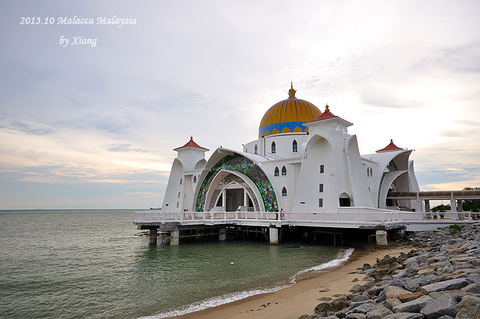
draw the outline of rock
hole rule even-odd
[[[471,295],[467,295],[461,299],[463,300],[458,304],[456,308],[458,312],[456,316],[456,319],[465,319],[480,318],[480,298],[476,296]]]
[[[364,303],[356,307],[351,311],[354,313],[360,313],[365,314],[369,312],[374,309],[375,305],[372,303]]]
[[[357,284],[353,286],[350,290],[351,293],[362,293],[364,290],[363,286],[359,284]]]
[[[421,314],[417,313],[396,313],[394,314],[389,315],[385,317],[383,318],[385,319],[422,319],[425,317]]]
[[[441,316],[446,315],[455,317],[457,313],[456,307],[457,303],[449,294],[445,293],[438,298],[427,302],[425,306],[420,310],[420,313],[424,314],[427,319],[436,319]]]
[[[347,299],[341,298],[337,299],[336,299],[331,302],[331,309],[328,311],[337,312],[348,307],[348,303]]]
[[[423,296],[421,297],[416,299],[405,303],[403,303],[397,306],[393,307],[393,311],[396,313],[403,312],[418,312],[425,306],[427,302],[428,302],[434,299],[429,296]]]
[[[381,319],[393,313],[391,310],[383,306],[379,305],[377,305],[370,311],[366,313],[366,319]]]
[[[399,295],[398,298],[401,302],[408,302],[416,299],[424,295],[420,292],[415,292],[413,293],[408,293]]]
[[[369,294],[366,292],[361,295],[355,296],[352,300],[355,302],[361,302],[369,300],[370,298]]]
[[[362,271],[365,271],[373,268],[372,267],[370,264],[366,263],[365,263],[362,268]]]
[[[410,293],[410,291],[404,289],[396,286],[390,286],[385,289],[385,294],[387,299],[390,298],[399,298],[400,295],[404,295]]]
[[[346,319],[366,319],[366,315],[362,313],[352,313],[348,314],[345,318]]]
[[[399,299],[395,298],[389,298],[384,302],[385,306],[391,310],[395,307],[402,304],[402,303]]]
[[[469,285],[469,281],[467,279],[461,278],[459,279],[453,279],[439,282],[430,284],[422,287],[421,290],[424,294],[428,294],[432,292],[448,290],[460,289]]]
[[[473,283],[465,287],[461,288],[462,291],[475,294],[480,294],[480,284],[478,283]]]
[[[320,301],[326,301],[327,302],[332,301],[332,298],[328,297],[324,297],[317,299]]]
[[[321,302],[323,303],[319,303],[315,308],[315,314],[319,315],[324,314],[325,314],[332,308],[332,304],[328,302]]]
[[[396,279],[405,278],[409,277],[412,273],[411,269],[407,268],[400,270],[397,274],[393,275],[393,278]]]

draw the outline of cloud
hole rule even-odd
[[[73,196],[55,197],[58,203],[77,205],[87,202],[99,205],[138,205],[137,196],[127,196],[132,204],[111,197],[129,193],[160,193],[160,198],[144,198],[148,206],[159,206],[175,153],[173,149],[186,143],[191,135],[203,146],[213,150],[220,145],[235,149],[257,137],[258,125],[265,111],[273,104],[285,98],[292,79],[299,98],[308,100],[322,109],[328,102],[333,113],[355,123],[350,132],[358,135],[361,153],[369,153],[385,146],[392,137],[397,145],[416,149],[413,155],[422,187],[447,182],[476,180],[475,163],[480,162],[475,138],[480,114],[478,85],[480,78],[478,17],[480,13],[480,3],[466,0],[460,6],[449,1],[394,2],[362,1],[340,3],[325,1],[303,1],[293,6],[287,1],[203,1],[169,2],[145,1],[141,5],[123,0],[114,5],[100,0],[95,5],[51,0],[40,3],[7,1],[0,6],[0,65],[2,72],[0,79],[0,173],[4,179],[0,183],[18,203],[31,200],[46,204],[34,191],[51,194],[65,187],[85,200],[77,200]],[[136,18],[138,22],[135,26],[27,26],[18,24],[21,16],[63,16],[68,14],[89,17],[116,15]],[[80,35],[98,38],[97,47],[61,47],[58,42],[61,35],[71,37]],[[456,175],[446,172],[443,168],[463,170]],[[6,185],[17,185],[18,192],[14,194]]]

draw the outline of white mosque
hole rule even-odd
[[[388,208],[409,211],[422,211],[421,201],[402,199],[387,199],[388,192],[418,192],[419,188],[414,172],[413,161],[409,159],[412,151],[398,147],[392,142],[374,154],[360,155],[356,136],[348,134],[348,128],[352,123],[332,113],[327,105],[323,112],[312,103],[296,98],[292,84],[288,98],[271,106],[260,121],[258,138],[245,144],[242,151],[218,147],[207,160],[204,153],[210,150],[198,145],[192,138],[184,145],[174,149],[178,154],[173,163],[161,211],[176,212],[194,211],[199,212],[284,212],[288,213],[317,212],[336,212],[345,207],[376,209]]]

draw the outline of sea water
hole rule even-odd
[[[163,318],[199,310],[261,293],[278,290],[294,283],[296,277],[304,272],[321,269],[336,264],[347,258],[351,250],[319,245],[270,245],[265,243],[237,241],[217,242],[200,242],[175,246],[148,246],[148,238],[138,236],[139,232],[133,224],[134,210],[47,210],[43,211],[0,211],[0,318],[137,318],[145,316],[152,318]]]

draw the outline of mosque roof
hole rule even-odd
[[[307,123],[311,123],[324,120],[335,118],[341,121],[345,126],[349,126],[353,124],[349,122],[340,117],[333,114],[330,110],[328,104],[327,104],[325,108],[325,111],[319,116],[311,120],[306,122]]]
[[[190,147],[197,148],[202,150],[209,151],[209,149],[200,146],[195,142],[193,141],[193,137],[192,135],[189,142],[188,142],[184,145],[180,147],[175,148],[174,150],[177,151],[181,149]]]
[[[312,103],[295,97],[296,90],[293,89],[293,83],[289,92],[289,98],[276,103],[267,110],[260,123],[259,130],[259,137],[283,133],[300,132],[306,132],[309,130],[302,123],[312,120],[321,115],[323,113]]]
[[[393,139],[391,139],[389,144],[384,148],[376,151],[377,153],[379,152],[390,151],[403,150],[403,149],[397,146],[393,143]]]

